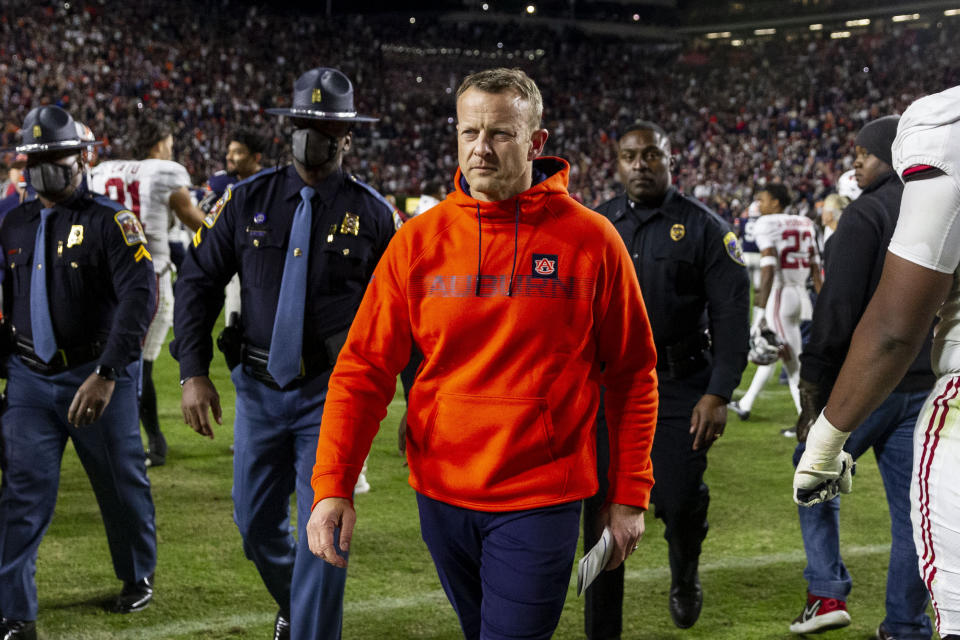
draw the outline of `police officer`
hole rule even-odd
[[[4,249],[3,311],[13,337],[7,346],[8,404],[1,423],[5,448],[3,488],[0,498],[0,636],[6,640],[36,638],[37,599],[34,575],[39,542],[54,513],[62,452],[69,437],[93,485],[105,526],[115,574],[125,584],[111,610],[125,614],[146,607],[152,598],[156,550],[154,511],[139,432],[137,402],[141,344],[153,311],[155,287],[151,258],[140,222],[131,211],[81,186],[83,175],[82,142],[72,116],[57,106],[33,108],[24,121],[22,145],[16,149],[27,154],[26,176],[40,197],[11,210],[0,229],[0,244]]]
[[[223,289],[235,272],[241,276],[241,325],[229,328],[221,340],[237,392],[234,432],[234,513],[247,557],[252,560],[279,607],[274,637],[316,640],[340,637],[345,569],[335,568],[309,553],[305,529],[313,504],[311,478],[328,378],[375,266],[394,233],[399,217],[382,196],[341,169],[342,156],[351,147],[351,125],[376,119],[356,114],[351,81],[337,69],[320,67],[306,72],[295,81],[292,107],[267,111],[292,118],[295,129],[292,135],[293,164],[266,170],[228,188],[196,235],[176,286],[173,355],[180,362],[183,418],[198,434],[214,437],[208,411],[220,423],[221,401],[207,373],[212,354],[211,332],[223,302]],[[289,532],[289,496],[295,489],[297,496],[299,544]]]
[[[686,629],[697,621],[703,599],[697,568],[702,542],[707,532],[708,487],[703,483],[707,449],[722,435],[726,421],[726,406],[747,362],[749,315],[749,279],[736,237],[718,215],[671,186],[670,140],[664,129],[653,123],[640,120],[625,130],[619,141],[618,174],[626,193],[600,205],[597,210],[613,222],[632,256],[650,319],[658,354],[659,402],[658,422],[652,452],[655,482],[651,496],[656,516],[664,520],[672,579],[668,606],[675,625]],[[623,567],[602,574],[588,591],[585,603],[585,630],[591,640],[619,638],[622,629]],[[595,523],[606,498],[609,451],[602,409],[598,421],[598,471],[601,491],[585,503],[584,520],[585,547],[590,548],[600,537]]]

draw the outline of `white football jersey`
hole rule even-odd
[[[889,251],[906,260],[935,271],[954,274],[953,286],[938,314],[942,320],[936,327],[932,355],[933,370],[939,375],[960,372],[960,86],[916,100],[902,115],[892,150],[894,167],[901,177],[931,167],[942,170],[947,175],[936,178],[906,183],[897,226],[889,246]]]
[[[775,250],[778,262],[775,272],[774,287],[793,286],[805,286],[812,264],[820,262],[816,244],[816,233],[814,223],[808,217],[781,213],[763,215],[758,218],[753,228],[758,248],[762,252],[770,247]]]
[[[169,198],[174,191],[191,185],[189,174],[183,166],[173,161],[155,159],[139,160],[114,160],[101,163],[91,169],[91,190],[101,193],[130,209],[138,216],[144,229],[155,270],[160,273],[170,265],[170,255],[168,243],[168,231],[176,221],[174,213],[169,207]]]

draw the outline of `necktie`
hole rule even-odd
[[[268,372],[282,388],[299,375],[302,351],[304,312],[312,214],[311,199],[315,193],[313,188],[306,186],[299,191],[302,199],[294,214],[281,284],[275,321],[271,338],[270,353],[267,366]]]
[[[41,209],[41,221],[37,231],[34,248],[34,265],[31,276],[30,297],[31,327],[35,353],[45,362],[49,362],[56,352],[57,348],[48,301],[47,283],[46,250],[45,236],[47,219],[53,213],[54,209]]]

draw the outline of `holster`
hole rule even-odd
[[[224,355],[228,369],[232,370],[242,362],[242,357],[243,333],[240,324],[240,315],[236,312],[232,312],[225,328],[218,336],[216,341],[217,347]]]
[[[709,364],[707,356],[711,344],[708,332],[702,331],[691,335],[675,342],[658,351],[657,371],[663,376],[672,379],[683,379],[701,370]]]

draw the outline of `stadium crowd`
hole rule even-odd
[[[151,2],[106,6],[104,2],[51,3],[11,0],[0,18],[0,103],[4,119],[0,147],[10,147],[29,108],[48,101],[67,108],[105,141],[104,157],[123,157],[141,109],[175,124],[176,155],[199,185],[222,164],[229,131],[244,124],[272,133],[273,147],[266,156],[279,163],[289,156],[283,124],[264,116],[264,109],[284,105],[291,82],[302,69],[333,63],[351,76],[358,87],[358,108],[382,117],[377,127],[355,133],[359,142],[345,160],[349,169],[384,193],[417,196],[429,180],[451,178],[456,166],[452,113],[454,83],[467,72],[490,66],[520,66],[540,83],[547,106],[544,123],[552,135],[545,151],[571,159],[571,193],[590,206],[603,201],[617,191],[612,161],[618,128],[639,117],[659,122],[672,131],[679,162],[675,174],[678,184],[728,218],[739,215],[768,176],[779,177],[798,196],[801,212],[825,195],[853,162],[853,135],[865,122],[884,114],[901,112],[915,97],[958,83],[957,69],[945,62],[958,57],[957,26],[947,21],[930,31],[900,27],[837,41],[817,34],[791,41],[778,36],[735,47],[723,41],[682,45],[650,43],[525,26],[446,22],[435,16],[348,16],[303,20],[300,15],[233,2]],[[879,88],[899,87],[892,96]]]

